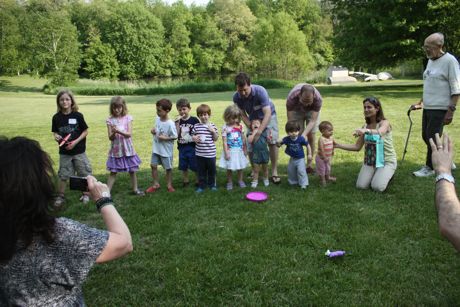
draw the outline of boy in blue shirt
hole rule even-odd
[[[302,189],[306,189],[309,183],[307,173],[305,167],[305,156],[304,151],[302,146],[307,146],[307,158],[310,163],[312,157],[311,152],[311,148],[307,140],[303,136],[299,135],[300,131],[300,126],[298,122],[292,121],[288,121],[286,124],[285,129],[288,136],[284,137],[281,142],[277,142],[277,146],[280,147],[283,145],[286,145],[285,153],[290,156],[287,172],[288,172],[288,180],[289,184],[294,185],[299,185]]]

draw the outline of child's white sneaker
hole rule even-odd
[[[263,183],[265,187],[268,187],[269,185],[269,179],[267,178],[268,179],[263,179]]]
[[[227,183],[226,189],[228,190],[232,190],[233,188],[233,183],[229,182],[231,183]]]
[[[245,188],[246,186],[245,182],[243,181],[239,181],[239,184],[240,188]]]
[[[80,201],[84,204],[90,203],[89,202],[90,200],[88,195],[85,194],[80,197]]]
[[[252,181],[251,184],[251,188],[256,188],[258,184],[258,182],[256,181]]]

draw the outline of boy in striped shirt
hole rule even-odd
[[[193,138],[196,144],[195,150],[199,181],[199,185],[196,192],[200,193],[204,191],[206,185],[213,191],[217,191],[216,182],[216,147],[215,143],[218,138],[218,129],[213,123],[209,121],[211,114],[211,110],[209,106],[205,104],[201,104],[197,109],[197,113],[200,123],[195,124],[192,133]]]

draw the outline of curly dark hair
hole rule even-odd
[[[5,137],[0,137],[0,254],[0,262],[6,262],[11,259],[17,248],[18,241],[26,246],[30,245],[34,236],[39,235],[48,243],[53,242],[54,236],[55,217],[51,214],[50,205],[54,198],[55,193],[54,176],[51,160],[47,153],[42,150],[38,142],[24,137],[16,137],[9,139]]]

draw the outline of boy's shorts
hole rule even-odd
[[[192,146],[187,146],[179,149],[179,170],[183,171],[187,171],[189,169],[196,173],[197,170],[197,165],[196,161],[195,148]]]
[[[164,157],[159,155],[155,153],[152,153],[151,160],[151,165],[153,166],[162,165],[165,170],[169,170],[172,169],[173,159],[173,157]]]
[[[70,176],[74,176],[76,174],[81,177],[85,177],[92,174],[92,170],[91,165],[85,153],[73,155],[66,155],[60,154],[58,177],[62,180],[68,180]]]

